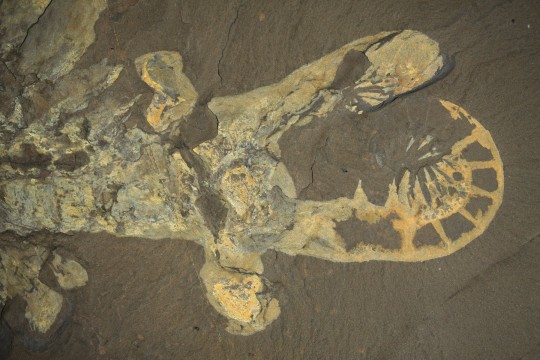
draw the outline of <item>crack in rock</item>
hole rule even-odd
[[[223,80],[220,69],[222,60],[223,60],[225,52],[229,43],[231,33],[233,28],[239,17],[239,13],[241,9],[241,8],[245,6],[246,2],[240,4],[236,10],[235,16],[232,21],[228,28],[227,35],[224,47],[222,48],[221,55],[218,61],[217,70],[218,75],[220,79],[220,84],[222,84]]]

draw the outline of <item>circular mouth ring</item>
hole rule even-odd
[[[329,201],[300,201],[308,208],[317,208],[321,214],[318,223],[328,217],[327,225],[315,224],[313,219],[300,220],[299,230],[305,227],[307,239],[313,237],[298,253],[340,261],[354,262],[373,260],[402,261],[422,261],[446,256],[464,247],[484,232],[492,221],[502,202],[504,189],[504,178],[502,161],[498,150],[489,132],[480,123],[461,107],[446,100],[437,100],[449,117],[449,121],[467,121],[472,127],[471,133],[453,144],[449,154],[436,157],[436,162],[419,170],[426,173],[424,184],[416,178],[413,182],[411,171],[405,171],[401,179],[395,178],[389,189],[389,196],[384,205],[375,205],[369,201],[360,182],[353,199],[341,198]],[[345,246],[345,241],[335,230],[334,224],[351,219],[351,215],[362,222],[373,224],[383,221],[388,221],[395,232],[399,234],[401,241],[399,248],[391,249],[362,240],[363,233],[356,234],[360,239],[353,248]],[[483,161],[470,161],[465,158],[464,151],[469,145],[477,143],[489,152],[491,159]],[[496,189],[487,190],[475,184],[475,172],[487,170],[495,173]],[[459,216],[470,224],[469,229],[454,237],[449,236],[450,230],[444,221],[454,216]],[[426,244],[419,244],[415,239],[420,230],[430,226],[434,229],[436,241]],[[490,203],[485,210],[471,212],[467,206],[475,198],[487,198]],[[321,229],[328,227],[327,236],[309,235],[309,229]],[[321,246],[327,247],[329,251],[322,251]],[[314,241],[318,245],[310,245]],[[345,213],[351,214],[344,218]]]

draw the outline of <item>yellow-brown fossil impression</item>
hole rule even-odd
[[[141,77],[156,93],[147,111],[147,120],[157,133],[151,135],[135,128],[121,134],[120,139],[106,139],[112,145],[103,149],[96,145],[106,132],[102,130],[128,113],[135,100],[112,100],[87,114],[85,120],[75,117],[61,130],[72,142],[60,145],[47,138],[47,130],[36,125],[17,135],[18,147],[9,148],[11,157],[18,157],[22,144],[49,159],[48,177],[28,176],[24,171],[44,171],[39,169],[6,169],[18,175],[15,180],[0,182],[3,209],[9,221],[2,228],[24,234],[39,229],[53,232],[104,231],[122,236],[138,236],[155,239],[172,237],[196,241],[205,248],[206,263],[200,273],[211,305],[229,320],[228,332],[246,335],[262,330],[280,315],[279,301],[272,297],[271,284],[264,278],[261,254],[270,249],[293,255],[308,255],[333,261],[358,262],[373,260],[422,261],[452,254],[482,234],[492,221],[502,201],[504,182],[501,158],[489,132],[463,108],[446,100],[424,98],[418,90],[442,77],[449,69],[448,59],[441,55],[437,42],[418,32],[408,30],[382,33],[357,40],[297,70],[278,83],[233,96],[214,98],[206,105],[219,121],[218,136],[191,149],[181,151],[162,139],[195,112],[198,94],[182,71],[182,56],[174,52],[157,52],[141,56],[135,63]],[[326,162],[322,171],[316,160],[300,169],[296,160],[302,154],[283,147],[288,137],[306,136],[313,126],[339,127],[342,122],[357,124],[366,136],[359,139],[359,165],[358,178],[351,191],[321,198],[310,195],[320,176],[333,172],[332,148],[350,151],[329,134],[321,151]],[[101,74],[96,83],[105,89],[120,71],[104,62],[86,71]],[[69,174],[60,164],[67,154],[77,153],[86,160]],[[356,226],[355,241],[351,243],[339,232],[343,226]],[[402,126],[398,139],[384,137],[384,129]],[[202,206],[211,201],[223,210],[209,216]],[[90,131],[81,137],[78,127],[90,118]],[[335,171],[349,173],[355,171],[337,167]],[[69,74],[57,81],[69,81]]]

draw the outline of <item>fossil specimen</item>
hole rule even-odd
[[[155,92],[145,115],[154,132],[123,126],[139,96],[128,99],[107,90],[122,73],[122,65],[109,65],[106,59],[87,68],[73,70],[73,65],[93,40],[92,25],[103,6],[78,1],[70,8],[75,14],[88,8],[82,25],[84,34],[68,54],[35,57],[43,33],[54,37],[55,48],[72,41],[56,28],[44,33],[31,32],[25,41],[12,29],[13,42],[23,41],[21,62],[6,62],[14,74],[37,73],[37,80],[21,86],[25,89],[11,98],[11,111],[0,114],[0,209],[2,216],[0,230],[26,235],[39,230],[54,233],[99,232],[156,239],[174,238],[194,241],[204,247],[206,263],[200,273],[211,305],[229,320],[228,332],[247,335],[263,329],[280,315],[279,301],[272,296],[272,285],[263,277],[262,253],[271,249],[294,255],[309,255],[333,261],[421,261],[452,254],[484,232],[502,202],[503,176],[500,155],[488,131],[461,107],[445,100],[425,99],[417,95],[400,98],[441,78],[450,68],[449,60],[440,53],[437,43],[416,31],[387,32],[359,39],[297,70],[278,83],[235,96],[214,98],[206,105],[199,104],[197,91],[184,73],[181,54],[164,50],[136,58],[135,66],[142,80]],[[321,123],[331,125],[343,119],[360,124],[377,136],[359,140],[359,146],[367,151],[364,167],[375,170],[362,173],[349,193],[322,199],[310,195],[319,180],[319,171],[332,173],[332,162],[307,164],[312,176],[300,176],[307,168],[295,168],[295,156],[282,142],[293,134],[304,134],[307,127]],[[1,301],[21,293],[27,300],[30,320],[40,332],[46,332],[60,310],[61,295],[41,289],[42,296],[35,296],[38,271],[49,257],[60,285],[67,289],[85,284],[85,270],[72,260],[60,259],[42,247],[3,245],[0,273]],[[180,124],[206,106],[219,120],[218,136],[193,148],[181,147],[175,142]],[[361,224],[353,244],[341,235],[340,227]],[[404,126],[402,135],[394,140],[383,136],[387,126]],[[21,260],[34,263],[31,273],[13,270]],[[374,198],[369,186],[372,177],[384,188]],[[373,243],[370,232],[389,238],[393,243]],[[492,178],[487,189],[479,185],[476,178]],[[31,314],[37,302],[48,314]],[[330,138],[322,151],[333,144]],[[37,250],[35,257],[26,254]]]

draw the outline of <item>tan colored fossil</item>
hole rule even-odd
[[[50,266],[62,289],[67,290],[83,286],[88,282],[88,276],[85,269],[73,259],[66,259],[56,252],[52,252],[44,247],[26,244],[17,244],[17,246],[4,247],[0,253],[0,282],[3,286],[0,290],[0,301],[4,302],[10,298],[19,295],[25,300],[27,304],[25,316],[29,321],[31,329],[44,333],[52,326],[61,310],[64,302],[63,296],[43,283],[38,277],[43,266]],[[53,260],[48,262],[49,257]]]
[[[218,137],[195,148],[211,175],[213,189],[226,201],[228,212],[225,222],[216,239],[210,239],[206,244],[207,263],[201,272],[211,304],[230,320],[229,332],[247,334],[262,329],[279,315],[277,300],[271,298],[259,277],[264,270],[259,256],[269,248],[293,255],[307,255],[334,261],[360,261],[378,260],[401,261],[423,261],[451,254],[464,246],[484,232],[501,204],[503,191],[503,175],[501,159],[489,132],[463,109],[448,101],[440,100],[434,105],[445,109],[448,124],[462,119],[473,129],[452,146],[450,152],[422,168],[426,178],[421,178],[407,170],[388,187],[388,199],[383,206],[369,202],[360,182],[352,199],[344,197],[329,201],[307,201],[297,199],[295,185],[284,163],[280,161],[279,138],[290,128],[317,121],[342,108],[357,114],[380,108],[400,95],[413,91],[437,79],[447,67],[436,43],[423,34],[411,31],[385,33],[355,41],[320,59],[295,71],[281,82],[240,95],[213,99],[208,106],[220,121]],[[363,234],[358,234],[358,244],[349,250],[336,229],[336,224],[352,218],[375,224],[386,218],[402,240],[397,249],[389,249],[362,241]],[[349,51],[364,52],[371,64],[365,74],[352,84],[340,89],[330,89],[339,66]],[[441,221],[459,213],[473,228],[451,240]],[[492,169],[496,172],[497,189],[488,191],[473,184],[473,172],[480,169]],[[476,142],[489,152],[492,158],[485,161],[468,161],[461,156],[464,148]],[[484,197],[492,201],[487,210],[472,213],[466,208],[473,197]],[[417,240],[417,232],[432,225],[436,236],[426,245]],[[413,146],[428,149],[433,137],[429,134],[422,140],[412,138],[405,153]],[[416,160],[421,161],[442,155],[431,149]]]
[[[91,89],[63,97],[61,83],[68,84],[81,78],[73,71],[58,79],[59,88],[50,97],[62,99],[53,110],[41,112],[44,120],[31,124],[23,131],[13,130],[12,146],[0,149],[15,161],[1,166],[7,176],[0,178],[1,205],[7,219],[0,229],[14,231],[22,235],[41,230],[52,232],[107,232],[120,236],[137,236],[154,239],[175,238],[195,241],[204,247],[206,263],[200,273],[211,305],[229,320],[228,332],[246,335],[262,330],[279,316],[280,308],[263,273],[262,254],[271,249],[294,255],[308,255],[333,261],[352,262],[375,260],[402,261],[422,261],[448,255],[462,248],[485,231],[501,204],[504,185],[501,159],[489,132],[462,108],[448,101],[438,100],[424,103],[439,110],[441,127],[461,124],[467,129],[444,154],[437,148],[438,134],[426,133],[419,137],[412,136],[400,151],[410,161],[388,186],[388,197],[383,205],[370,202],[361,180],[352,196],[320,201],[304,199],[283,158],[280,140],[287,132],[310,124],[343,116],[365,121],[399,103],[398,97],[419,89],[440,78],[448,69],[447,59],[440,54],[438,44],[422,33],[408,30],[382,33],[357,40],[295,71],[278,83],[238,95],[211,99],[207,106],[219,120],[218,136],[183,153],[157,135],[167,135],[195,111],[198,95],[190,81],[183,73],[181,55],[174,52],[157,52],[141,56],[135,63],[142,80],[156,92],[146,114],[148,122],[158,134],[148,134],[136,128],[128,130],[119,127],[137,99],[106,98],[96,109],[86,109],[89,96],[103,92],[118,76],[122,67],[113,67],[104,62],[86,70],[77,70],[91,80]],[[371,243],[363,233],[358,233],[356,244],[349,246],[336,228],[337,224],[356,219],[369,226],[383,224],[400,238],[394,249]],[[444,221],[458,215],[470,224],[470,229],[452,238]],[[484,170],[495,172],[495,189],[483,189],[475,183],[475,174]],[[198,200],[206,196],[225,209],[219,220],[209,216]],[[354,68],[356,53],[367,62],[364,73],[353,79],[342,65],[349,62]],[[468,160],[462,153],[472,144],[477,144],[489,154],[487,160]],[[67,142],[56,142],[51,127],[58,123],[59,113],[70,117],[59,131]],[[26,96],[32,104],[42,104],[39,83],[26,90]],[[42,157],[44,166],[26,162],[22,153],[29,149]],[[21,121],[15,108],[13,114],[0,119],[14,128]],[[488,207],[472,210],[469,205],[476,198],[487,199]],[[73,286],[72,278],[59,276],[58,281],[68,287]],[[434,231],[427,241],[422,234],[428,227]],[[66,262],[63,269],[79,269],[76,265]]]

